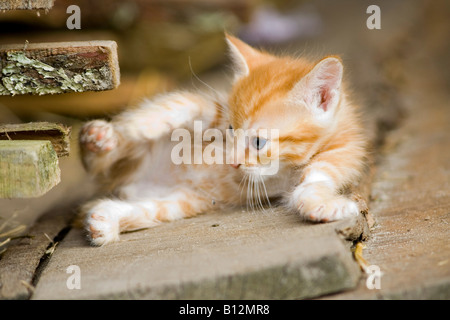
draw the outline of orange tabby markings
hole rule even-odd
[[[86,214],[86,228],[94,245],[102,245],[119,240],[119,232],[154,226],[162,222],[193,216],[215,210],[244,205],[253,210],[261,208],[272,197],[281,197],[283,205],[305,219],[318,222],[328,222],[359,215],[358,204],[341,193],[347,187],[358,182],[365,161],[366,143],[357,107],[347,96],[346,86],[342,81],[344,69],[340,57],[328,56],[316,62],[285,56],[281,57],[257,50],[234,37],[225,35],[235,69],[234,82],[229,93],[215,95],[182,91],[160,95],[114,117],[110,122],[99,120],[88,122],[80,131],[80,142],[84,166],[109,197],[89,203],[83,208]],[[215,128],[224,133],[230,126],[235,130],[277,130],[278,139],[256,136],[250,138],[264,139],[264,145],[257,147],[251,141],[228,144],[215,152],[225,152],[226,148],[236,148],[239,143],[246,149],[232,164],[174,164],[171,153],[175,144],[171,139],[172,129],[185,129],[192,133],[196,122],[200,121],[203,130]],[[279,171],[267,176],[262,160],[268,157],[273,161],[279,161]],[[198,146],[191,145],[192,155]],[[279,147],[273,153],[269,146]],[[206,144],[200,145],[200,151],[205,150]],[[256,164],[246,159],[257,159]]]

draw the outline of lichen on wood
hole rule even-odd
[[[23,52],[7,52],[7,61],[2,69],[3,95],[6,89],[7,94],[13,95],[20,94],[37,94],[41,95],[48,94],[54,94],[68,92],[79,92],[99,90],[106,90],[110,88],[110,83],[106,80],[109,78],[107,68],[103,67],[98,70],[93,69],[89,69],[79,74],[69,77],[62,68],[57,69],[36,60],[27,58]]]
[[[115,41],[101,41],[92,43],[67,43],[41,44],[35,44],[22,50],[12,47],[0,47],[0,95],[36,94],[40,95],[73,92],[100,91],[113,89],[120,83]]]
[[[0,10],[34,10],[43,9],[48,10],[52,8],[54,4],[54,0],[7,0],[9,1],[0,0]]]

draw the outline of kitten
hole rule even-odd
[[[100,187],[110,196],[87,203],[83,208],[86,228],[92,245],[102,245],[118,240],[120,232],[150,227],[160,223],[234,206],[249,204],[252,208],[261,206],[271,198],[282,197],[281,204],[308,220],[320,222],[332,221],[358,215],[359,211],[357,204],[342,194],[344,188],[357,182],[364,165],[366,139],[363,134],[356,106],[349,101],[342,84],[343,68],[340,58],[330,55],[315,63],[299,58],[279,57],[255,49],[233,36],[225,35],[235,67],[235,78],[227,99],[212,98],[202,93],[176,92],[165,94],[144,102],[137,109],[130,109],[114,117],[111,121],[95,120],[85,124],[80,133],[80,140],[83,162],[88,172],[95,177]],[[174,164],[173,151],[178,142],[171,139],[172,132],[179,127],[194,132],[195,120],[199,121],[203,129],[214,128],[222,131],[224,141],[214,141],[219,146],[227,144],[221,151],[237,150],[232,157],[225,157],[229,164]],[[271,129],[278,133],[277,139],[256,134],[245,140],[234,139],[238,129],[253,130]],[[262,164],[263,159],[269,162],[277,161],[277,174],[264,174],[267,166]],[[244,141],[241,148],[236,148],[238,141]],[[206,151],[204,142],[201,148]]]

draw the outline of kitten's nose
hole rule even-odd
[[[241,164],[237,163],[239,164],[230,164],[233,168],[238,169]]]

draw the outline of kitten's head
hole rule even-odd
[[[226,35],[235,69],[235,78],[229,99],[230,121],[230,128],[251,132],[246,139],[240,139],[238,134],[234,141],[236,153],[232,158],[227,159],[233,166],[249,174],[268,175],[267,164],[276,161],[279,166],[305,164],[311,156],[317,141],[326,135],[332,135],[335,125],[335,121],[341,98],[341,86],[343,67],[340,59],[335,56],[326,57],[315,64],[303,59],[287,57],[278,57],[255,49],[233,36]]]

